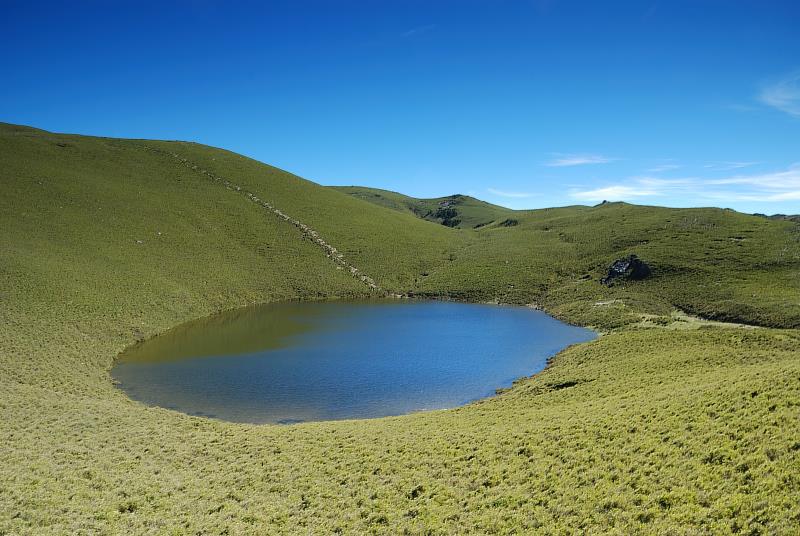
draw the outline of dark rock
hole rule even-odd
[[[651,273],[650,267],[643,261],[638,258],[634,253],[624,258],[614,261],[609,269],[608,275],[605,278],[601,279],[601,283],[610,286],[617,280],[639,280],[648,277]]]
[[[518,225],[518,220],[509,218],[502,221],[498,224],[499,226],[504,227],[510,227]]]

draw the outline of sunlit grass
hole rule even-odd
[[[227,152],[191,144],[60,136],[6,125],[0,129],[0,259],[0,534],[154,534],[465,534],[513,533],[792,534],[800,531],[800,235],[797,225],[715,209],[678,210],[616,204],[515,213],[516,226],[457,230],[356,199]],[[108,371],[121,348],[184,321],[220,310],[264,301],[367,295],[370,289],[334,264],[298,230],[255,204],[149,147],[166,148],[248,189],[319,232],[358,267],[392,292],[537,305],[569,321],[594,326],[605,334],[599,340],[567,349],[542,373],[493,398],[453,410],[374,420],[280,426],[246,426],[201,419],[132,402],[113,386]],[[608,288],[597,282],[611,261],[632,251],[652,265],[653,278]],[[676,308],[718,319],[771,326],[748,329],[697,322],[675,312]],[[701,324],[677,330],[677,323]]]

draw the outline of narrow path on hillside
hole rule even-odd
[[[148,146],[144,146],[148,150],[169,156],[173,158],[185,166],[205,176],[214,182],[221,184],[229,190],[240,194],[269,211],[281,219],[295,226],[305,238],[310,240],[324,251],[325,255],[332,260],[340,267],[346,270],[373,290],[382,291],[373,279],[345,259],[343,254],[321,237],[319,233],[308,225],[286,214],[271,203],[260,198],[253,193],[232,182],[205,169],[178,154]]]

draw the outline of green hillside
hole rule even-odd
[[[364,201],[367,189],[337,191],[230,152],[192,143],[83,137],[0,123],[0,534],[795,534],[800,527],[800,224],[717,209],[672,209],[621,204],[512,212],[516,225],[501,225],[507,210],[467,199],[457,228],[424,221],[398,193]],[[571,322],[596,327],[603,336],[560,353],[545,371],[492,398],[455,409],[373,420],[256,426],[204,419],[133,402],[114,386],[108,372],[121,349],[185,321],[244,305],[278,300],[350,297],[390,294],[535,305]],[[607,287],[599,282],[613,260],[634,252],[654,271],[646,280]]]
[[[515,211],[467,196],[458,194],[446,197],[427,199],[418,199],[394,192],[373,188],[354,186],[336,186],[332,188],[356,198],[384,207],[403,212],[409,212],[423,219],[449,227],[467,229],[475,229],[495,223],[511,226],[516,224]]]

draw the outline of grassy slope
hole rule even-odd
[[[0,256],[0,533],[353,533],[508,533],[512,532],[791,533],[800,529],[800,334],[795,330],[728,328],[671,329],[638,325],[644,313],[655,327],[668,322],[673,304],[724,317],[797,328],[800,305],[797,226],[718,210],[673,210],[625,205],[533,211],[522,214],[516,227],[466,231],[450,229],[361,201],[233,154],[193,144],[114,140],[56,135],[14,126],[0,126]],[[169,156],[175,152],[259,195],[314,228],[385,288],[477,300],[536,302],[569,319],[597,326],[608,332],[602,339],[564,351],[547,371],[494,398],[454,410],[376,420],[259,427],[209,421],[134,403],[113,387],[107,372],[117,351],[136,339],[217,310],[265,300],[365,294],[367,287],[341,270],[290,224]],[[607,289],[595,282],[609,259],[634,250],[655,266],[650,281]]]
[[[281,170],[231,152],[191,143],[147,141],[146,146],[180,155],[200,167],[225,178],[258,195],[292,216],[317,230],[350,260],[386,288],[404,288],[413,284],[414,275],[450,257],[453,250],[459,246],[460,240],[446,229],[418,219],[409,214],[399,213],[361,202],[341,193],[318,185]]]
[[[445,262],[419,275],[410,291],[435,295],[446,294],[457,298],[522,303],[534,302],[575,321],[601,326],[615,316],[614,325],[637,313],[663,314],[675,306],[709,318],[785,327],[800,327],[800,262],[800,227],[790,221],[771,220],[720,209],[670,209],[609,203],[594,207],[574,207],[516,212],[466,197],[462,227],[471,229],[476,221],[495,223],[470,234]],[[648,281],[609,291],[596,285],[611,261],[634,251],[652,265],[655,276]],[[350,195],[393,210],[424,216],[433,212],[441,199],[422,200],[387,191],[360,187],[336,187]],[[630,315],[616,311],[610,315],[589,308],[588,300],[605,301],[619,298],[614,307],[636,302]],[[507,219],[518,221],[515,227],[502,227],[496,223]]]
[[[579,207],[519,212],[520,225],[510,228],[492,228],[480,231],[447,270],[432,274],[420,285],[423,291],[518,303],[532,301],[576,321],[601,327],[613,325],[639,313],[663,314],[674,306],[713,318],[784,327],[800,327],[800,226],[787,222],[776,222],[720,209],[671,209],[614,203],[591,208]],[[597,283],[613,260],[634,251],[653,267],[653,277],[645,281],[607,289]],[[631,307],[608,315],[600,311],[610,308],[624,308],[626,303]],[[613,300],[621,300],[607,307],[595,307],[593,303]]]
[[[428,199],[420,199],[407,196],[395,192],[373,188],[354,186],[337,186],[332,188],[358,199],[364,200],[376,205],[402,212],[408,212],[428,221],[436,223],[443,223],[447,222],[449,226],[464,229],[472,229],[504,221],[514,216],[514,211],[464,195],[454,195],[445,197]],[[441,211],[448,210],[452,211],[450,215]],[[447,215],[447,221],[443,216]]]

